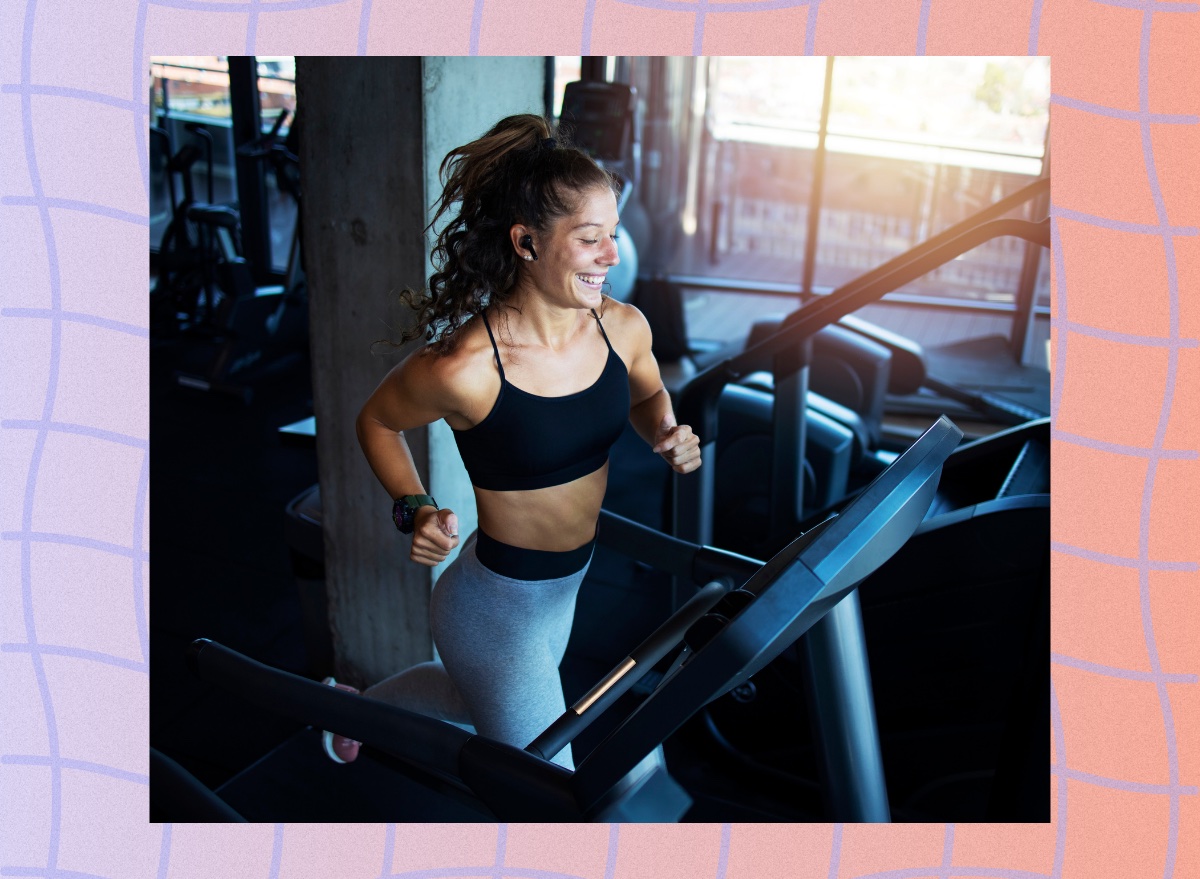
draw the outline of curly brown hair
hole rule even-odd
[[[424,336],[439,355],[451,352],[458,341],[458,330],[490,304],[504,303],[516,284],[519,260],[509,237],[509,229],[516,223],[541,231],[578,208],[578,196],[599,186],[619,192],[619,178],[599,166],[589,155],[571,145],[565,131],[554,135],[548,122],[538,115],[524,114],[503,118],[482,137],[450,151],[439,166],[443,189],[427,232],[458,203],[458,211],[438,235],[431,255],[436,269],[422,294],[408,288],[399,295],[403,301],[417,312],[417,325],[403,333],[400,344]]]

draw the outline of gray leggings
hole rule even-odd
[[[442,660],[417,665],[367,688],[364,695],[454,723],[473,725],[479,734],[523,749],[566,710],[558,669],[564,655],[573,622],[576,596],[591,559],[576,573],[554,579],[525,581],[504,576],[484,566],[476,556],[477,533],[472,533],[462,545],[459,555],[440,576],[432,593],[430,615],[433,638]],[[574,768],[570,745],[552,759],[570,770]]]

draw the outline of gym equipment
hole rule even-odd
[[[307,334],[306,287],[302,271],[301,232],[299,220],[294,231],[283,285],[257,287],[248,261],[242,256],[240,215],[230,206],[193,204],[187,208],[187,218],[204,232],[208,301],[203,320],[195,324],[174,374],[179,386],[233,394],[249,403],[255,382],[266,373],[300,361],[305,350]],[[281,191],[290,193],[300,206],[299,159],[277,135],[288,114],[281,111],[269,133],[238,149],[239,154],[271,162]],[[289,140],[294,142],[294,132],[289,132]]]
[[[203,154],[195,143],[184,144],[178,152],[174,152],[170,135],[165,129],[151,125],[150,132],[168,158],[165,167],[172,216],[164,232],[156,259],[157,279],[150,292],[151,326],[157,338],[172,338],[196,323],[200,313],[200,298],[207,290],[211,296],[210,252],[200,230],[189,213],[197,202],[191,169]],[[199,123],[186,123],[185,130],[203,141],[207,170],[208,205],[214,201],[212,135]],[[177,196],[176,177],[182,186],[182,200]]]
[[[787,317],[780,329],[735,356],[716,363],[695,376],[681,391],[676,413],[681,423],[691,424],[703,441],[702,454],[708,461],[718,461],[716,442],[719,435],[719,400],[724,387],[752,374],[768,370],[773,377],[774,397],[770,418],[773,446],[769,508],[771,539],[777,543],[804,521],[802,470],[805,450],[805,412],[814,334],[850,313],[996,236],[1013,235],[1049,247],[1049,220],[1038,222],[994,218],[1049,189],[1049,178],[1043,178],[825,296],[810,301]],[[700,542],[712,542],[716,468],[700,468],[698,479],[675,480],[675,535]]]
[[[905,821],[980,820],[1028,821],[1049,819],[1047,781],[1049,709],[1049,422],[1045,419],[961,446],[945,463],[939,490],[925,520],[907,543],[861,585],[862,626],[875,684],[877,717],[893,815]],[[820,779],[820,744],[807,730],[813,720],[811,708],[792,697],[822,666],[803,643],[756,676],[756,690],[740,700],[731,694],[708,706],[689,731],[697,742],[719,751],[709,776],[761,777],[764,787],[782,794],[812,786]]]
[[[889,406],[895,406],[895,397],[907,397],[903,411],[925,412],[928,407],[909,401],[920,391],[927,391],[962,407],[965,414],[1006,426],[1013,426],[1047,416],[1048,412],[984,389],[974,390],[951,381],[946,374],[952,361],[955,372],[971,372],[976,383],[980,383],[978,373],[986,366],[995,367],[1000,361],[994,359],[983,365],[972,360],[972,351],[979,353],[991,344],[987,339],[951,346],[957,353],[945,350],[926,352],[917,343],[844,312],[828,329],[840,328],[882,346],[892,353],[892,367],[885,392],[892,397]],[[888,293],[950,261],[935,256],[938,249],[956,237],[998,218],[1020,206],[1031,202],[1038,206],[1049,195],[1050,177],[1042,177],[1002,199],[837,289],[826,298],[831,299],[858,289],[885,282]],[[821,337],[826,331],[814,334],[814,362],[826,368],[841,356],[835,351],[819,351]],[[762,321],[752,332],[747,348],[780,328],[782,321]],[[1004,352],[1005,372],[1027,376],[1037,371],[1011,363],[1010,354]],[[857,406],[833,389],[819,388],[814,377],[814,387],[820,392],[858,411]],[[1048,233],[1025,239],[1049,248]],[[916,268],[916,274],[901,276],[892,274],[904,266]],[[866,300],[856,300],[851,309],[856,309],[879,297],[870,294]],[[752,378],[769,389],[769,376],[756,375]],[[882,281],[890,275],[896,279],[890,283]]]
[[[357,787],[337,798],[327,789],[305,791],[322,803],[345,802],[361,819],[363,803],[370,797],[386,820],[430,820],[430,816],[506,820],[679,820],[691,801],[656,757],[658,745],[707,703],[740,684],[781,653],[817,621],[840,608],[861,581],[901,547],[918,525],[934,496],[942,465],[961,437],[961,431],[942,418],[841,513],[794,540],[765,565],[729,552],[680,541],[605,513],[601,540],[678,574],[709,582],[524,751],[434,720],[268,668],[209,641],[196,641],[189,658],[200,677],[268,708],[364,741],[363,754],[348,773],[326,761],[310,734],[305,759],[328,763],[321,780],[331,779],[330,767]],[[832,816],[836,820],[887,820],[868,676],[857,679],[835,708],[820,715],[829,738],[846,746],[829,750]],[[221,799],[249,820],[295,820],[297,790],[305,790],[297,748],[284,745],[220,788]],[[571,772],[547,761],[662,661],[667,663],[657,687]],[[397,773],[455,798],[445,809],[431,793],[408,805],[395,795]],[[277,794],[263,791],[268,779],[291,787]],[[172,809],[159,800],[160,815]]]
[[[785,320],[782,329],[702,373],[684,387],[677,409],[681,423],[691,423],[705,444],[702,454],[718,465],[674,480],[674,531],[678,537],[767,556],[813,516],[805,504],[803,472],[807,435],[817,421],[805,416],[813,335],[849,312],[991,238],[1010,234],[1048,247],[1048,219],[1039,223],[993,218],[1048,187],[1048,181],[1040,181],[823,299],[809,302]],[[1020,770],[1027,773],[1045,751],[1044,726],[1036,727],[1038,699],[1028,694],[1029,674],[1024,688],[1012,684],[1022,667],[1038,665],[1037,648],[1020,646],[1040,643],[1040,619],[1048,617],[1048,556],[1049,512],[1048,421],[1039,421],[969,445],[947,460],[945,479],[923,528],[906,549],[917,560],[874,576],[866,595],[887,593],[892,604],[921,597],[922,584],[933,574],[946,590],[956,590],[957,610],[934,601],[926,615],[938,619],[932,629],[951,632],[991,599],[989,588],[1001,585],[1013,601],[1004,608],[1004,625],[989,632],[1015,667],[980,659],[997,703],[1013,698],[1022,705],[1007,713],[1002,705],[976,706],[971,716],[987,726],[1007,726],[1005,751],[997,758],[1003,764],[1018,750],[1026,756]],[[731,541],[714,539],[714,520],[737,496],[719,495],[721,430],[729,430],[719,417],[730,383],[766,368],[773,373],[774,396],[759,401],[758,430],[768,441],[771,459],[768,493],[757,510],[743,505],[740,520],[744,530]],[[809,634],[809,659],[800,672],[821,710],[849,685],[838,678],[845,670],[816,661],[816,651],[835,656],[848,649],[857,657],[865,635],[860,613],[848,604],[844,615],[827,617]],[[904,647],[898,646],[879,663],[886,668],[904,665]],[[938,677],[935,669],[908,682],[917,688]],[[678,604],[688,587],[679,583],[675,597]],[[995,759],[980,772],[995,772]],[[955,649],[970,649],[958,638]],[[971,759],[982,760],[982,745]]]

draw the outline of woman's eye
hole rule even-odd
[[[598,243],[598,239],[581,239],[585,244],[592,245]]]

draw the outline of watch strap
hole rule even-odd
[[[406,495],[401,498],[414,511],[419,508],[426,505],[432,505],[436,509],[440,509],[432,496],[425,494],[419,495]]]
[[[408,534],[413,532],[416,511],[422,507],[428,505],[432,506],[436,509],[440,509],[432,495],[406,495],[394,500],[392,512],[393,521],[397,529],[403,533]]]

